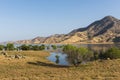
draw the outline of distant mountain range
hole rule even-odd
[[[40,43],[49,44],[57,44],[55,43],[65,44],[72,43],[70,44],[79,43],[109,43],[120,42],[120,20],[114,17],[110,16],[107,16],[102,19],[94,22],[88,26],[83,28],[76,29],[67,34],[57,34],[47,37],[37,37],[33,39],[29,40],[21,40],[14,42],[11,43],[24,44],[42,44]]]

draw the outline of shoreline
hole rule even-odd
[[[74,44],[72,45],[77,44],[79,44],[77,45],[82,44],[120,44],[120,42],[118,43],[109,42],[99,43],[90,43],[83,42],[79,43],[36,43],[38,44],[34,43],[36,44],[32,43],[32,44],[37,45],[42,45],[40,44],[49,45],[61,45]],[[12,44],[20,45],[24,45],[24,44],[14,43]],[[27,45],[32,45],[29,43],[30,44],[26,43],[24,43]],[[6,45],[8,43],[4,44],[0,44],[1,45]]]

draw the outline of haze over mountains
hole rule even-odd
[[[13,43],[24,44],[38,44],[42,43],[49,44],[59,43],[63,44],[72,43],[107,43],[120,42],[120,20],[114,17],[110,16],[107,16],[102,19],[94,22],[88,26],[83,28],[76,29],[67,34],[57,34],[47,37],[37,37],[33,39],[29,40],[20,40]]]

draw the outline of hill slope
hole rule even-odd
[[[88,26],[84,28],[82,28],[76,29],[67,34],[58,34],[47,37],[37,37],[33,39],[29,40],[23,40],[17,41],[14,43],[25,44],[32,44],[30,43],[34,44],[45,43],[45,44],[58,43],[105,43],[120,42],[120,20],[111,16],[107,16],[102,19],[94,22]]]

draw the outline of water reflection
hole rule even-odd
[[[65,54],[58,52],[51,52],[49,57],[47,57],[47,59],[59,65],[69,65],[68,61],[66,60],[67,54]]]

